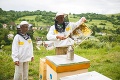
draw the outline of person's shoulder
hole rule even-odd
[[[69,24],[68,25],[72,27],[72,26],[76,26],[76,23],[74,22],[69,22]]]
[[[17,34],[13,37],[16,38],[17,38],[21,35]]]
[[[65,26],[71,26],[75,24],[74,22],[70,22],[65,24],[67,25]]]
[[[55,27],[55,25],[50,26],[53,27]]]
[[[55,28],[55,25],[53,25],[49,28]]]
[[[75,24],[75,22],[69,22],[69,24]]]
[[[17,37],[21,35],[17,34],[15,36]]]

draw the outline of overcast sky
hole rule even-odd
[[[34,11],[39,10],[44,11],[42,10],[56,12],[73,13],[78,14],[82,13],[86,13],[90,12],[91,14],[91,12],[101,14],[109,14],[120,13],[120,0],[0,0],[0,8],[2,8],[2,9],[7,11],[11,10],[18,11],[26,11],[24,10],[30,11]]]

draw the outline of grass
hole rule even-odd
[[[91,22],[87,23],[89,27],[90,25],[91,27],[91,24],[97,25],[97,27],[102,27],[100,28],[106,27],[104,28],[108,30],[113,29],[114,30],[116,28],[114,28],[112,23],[108,21],[106,23],[106,20],[92,20]],[[100,25],[98,24],[103,23],[107,25]]]
[[[112,79],[113,80],[120,80],[120,74],[119,76],[120,72],[120,49],[119,45],[117,46],[116,46],[110,49],[105,48],[95,49],[84,49],[78,48],[80,47],[75,48],[75,54],[76,54],[85,58],[89,59],[90,61],[90,65],[91,65],[89,69],[89,71],[96,71]],[[10,54],[11,56],[11,51],[7,51],[5,52],[0,52],[0,80],[11,80],[13,79],[14,69],[14,64],[12,60]],[[29,79],[32,80],[37,80],[39,79],[38,75],[39,77],[39,64],[40,58],[42,58],[46,56],[55,55],[54,50],[47,51],[44,47],[41,47],[41,50],[37,50],[34,46],[34,52],[35,60],[32,62],[30,62],[29,75]]]
[[[120,80],[120,74],[119,76],[120,72],[120,50],[119,50],[115,48],[119,48],[117,47],[110,50],[102,49],[93,49],[81,50],[81,48],[78,52],[77,50],[77,54],[86,58],[90,60],[90,61],[91,67],[90,65],[89,71],[96,71],[112,79],[113,80]]]
[[[89,59],[90,61],[90,65],[91,65],[89,69],[89,71],[96,71],[112,79],[113,80],[120,80],[120,48],[119,44],[114,46],[115,47],[111,47],[108,42],[108,47],[101,48],[97,49],[93,48],[89,49],[84,49],[78,48],[80,47],[75,48],[75,54],[76,54],[85,58]],[[0,80],[13,80],[14,70],[14,64],[11,57],[11,49],[1,52],[0,53]],[[32,62],[30,62],[29,75],[29,79],[32,80],[39,80],[39,64],[40,58],[42,58],[46,56],[55,55],[54,50],[48,51],[43,47],[41,47],[41,50],[37,50],[34,46],[34,52],[35,60]],[[105,21],[103,20],[92,20],[92,22],[86,23],[89,27],[93,23],[99,27],[103,27],[102,26],[98,24],[102,22],[100,21]],[[106,25],[107,30],[108,28],[110,29],[114,29],[111,23],[110,22],[106,22],[108,23],[105,23]],[[35,16],[27,16],[22,18],[25,19],[34,20],[35,18]],[[80,19],[76,18],[78,19],[72,18],[70,18],[70,21],[75,22]],[[35,24],[41,25],[45,25],[44,23],[40,22],[35,22]],[[35,32],[34,35],[35,36],[39,36],[39,34]],[[17,19],[16,23],[20,23]]]

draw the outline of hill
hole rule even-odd
[[[120,80],[120,36],[120,25],[119,23],[120,19],[120,15],[118,14],[107,15],[92,13],[83,13],[81,14],[69,14],[69,21],[71,22],[75,22],[77,21],[83,16],[87,18],[87,22],[85,24],[92,29],[93,33],[91,37],[90,37],[81,44],[76,46],[75,49],[75,54],[82,56],[90,60],[90,65],[89,71],[93,71],[94,70],[112,79],[113,80]],[[29,75],[29,79],[34,80],[38,80],[39,78],[39,59],[49,55],[55,55],[54,49],[49,51],[43,46],[40,46],[41,51],[36,48],[36,41],[35,37],[40,37],[44,36],[44,39],[42,40],[46,40],[47,29],[44,27],[49,26],[50,26],[54,24],[54,17],[56,13],[43,11],[38,10],[36,11],[31,12],[29,11],[21,11],[23,12],[17,11],[3,11],[0,7],[0,43],[0,68],[0,80],[13,80],[14,70],[14,64],[11,57],[11,48],[12,40],[14,39],[10,39],[6,36],[10,33],[16,34],[16,25],[19,24],[22,20],[26,20],[30,23],[33,24],[33,27],[38,27],[43,26],[44,29],[40,30],[40,29],[35,30],[33,34],[34,38],[33,37],[34,54],[35,58],[34,62],[30,63]],[[7,24],[7,28],[3,29],[2,25],[4,24]],[[15,25],[9,24],[12,22],[16,23],[15,24]],[[12,29],[11,27],[12,25]]]

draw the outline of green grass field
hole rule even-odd
[[[96,71],[112,79],[113,80],[120,80],[120,47],[120,43],[115,43],[113,47],[112,48],[111,43],[106,43],[105,47],[96,49],[97,48],[92,48],[86,49],[80,48],[80,46],[75,48],[75,54],[76,54],[80,56],[81,56],[90,60],[90,66],[89,71]],[[0,52],[0,80],[13,80],[14,70],[14,64],[11,57],[11,44],[10,46],[6,46],[3,48],[5,48],[4,50]],[[35,46],[35,43],[34,46],[34,55],[35,57],[34,62],[30,62],[29,75],[29,80],[39,80],[39,66],[40,58],[42,58],[46,56],[55,55],[54,50],[48,51],[43,47],[41,47],[41,50],[37,50]],[[104,23],[104,20],[92,20],[91,22],[87,23],[86,23],[88,27],[93,25],[92,24],[98,25],[96,26],[100,27],[104,27],[103,26],[98,24],[102,22]],[[111,23],[110,22],[106,22],[105,28],[108,29],[113,29],[111,30],[115,29]],[[23,17],[20,19],[24,19],[35,20],[36,15],[34,16],[29,16]],[[37,25],[41,26],[45,26],[47,25],[41,22],[33,22]],[[72,15],[70,18],[70,21],[75,22],[80,19],[78,18],[72,18]],[[34,32],[34,37],[38,36],[40,35],[36,32]],[[15,23],[20,23],[19,19],[15,21],[17,22]],[[100,42],[96,43],[99,44],[99,43]]]
[[[93,49],[84,49],[78,48],[80,47],[75,48],[75,54],[76,54],[85,58],[89,59],[90,61],[90,66],[89,71],[96,71],[112,79],[113,80],[120,80],[120,46],[118,45],[114,46],[116,47],[111,48],[107,48]],[[0,66],[1,70],[0,68],[0,80],[11,80],[13,79],[14,71],[14,64],[11,58],[11,51],[3,51],[5,52],[0,52],[0,64],[1,62]],[[41,47],[41,50],[37,50],[34,46],[34,53],[35,59],[34,57],[34,62],[30,62],[29,75],[29,79],[32,80],[38,80],[39,78],[39,68],[40,58],[44,58],[46,56],[55,55],[54,50],[47,51],[44,47]]]

